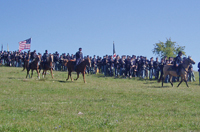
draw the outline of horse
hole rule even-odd
[[[23,63],[23,70],[21,71],[23,71],[28,68],[26,67],[29,67],[29,58],[28,60],[24,58],[23,61],[24,65]]]
[[[45,62],[41,62],[40,64],[40,68],[39,73],[41,70],[42,68],[43,70],[43,74],[42,72],[43,78],[44,78],[46,74],[46,71],[49,70],[50,70],[52,78],[54,78],[53,75],[53,55],[49,55],[51,56],[47,57],[47,61]]]
[[[68,74],[68,79],[67,77],[66,82],[69,78],[70,75],[71,81],[73,81],[71,74],[72,70],[73,71],[77,72],[77,78],[73,80],[78,80],[79,76],[79,73],[82,73],[83,77],[84,83],[86,83],[85,78],[85,74],[86,66],[88,65],[89,66],[91,62],[90,58],[89,57],[87,58],[81,62],[81,63],[77,65],[75,70],[74,71],[75,63],[74,65],[75,61],[73,60],[71,60],[67,62]]]
[[[28,67],[26,67],[27,71],[26,79],[27,78],[28,74],[30,78],[29,72],[31,69],[31,77],[32,79],[33,71],[36,70],[37,71],[38,77],[40,80],[39,67],[38,63],[40,60],[40,56],[38,56],[28,65],[24,65]]]
[[[195,64],[195,61],[191,59],[193,58],[189,57],[185,59],[181,65],[180,63],[180,72],[179,70],[180,74],[181,80],[179,84],[177,86],[178,88],[180,84],[181,84],[184,80],[187,86],[188,87],[189,87],[187,81],[187,75],[188,69],[190,65],[191,64]],[[158,82],[160,82],[162,78],[162,86],[163,88],[163,83],[165,78],[166,78],[167,75],[169,75],[169,80],[173,88],[172,78],[173,76],[176,77],[180,77],[177,74],[177,73],[173,65],[172,64],[168,64],[164,66],[163,69],[163,75],[162,73]],[[164,78],[163,76],[164,74]]]

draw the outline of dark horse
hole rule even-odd
[[[180,66],[181,66],[180,69],[180,73],[181,81],[178,85],[177,87],[179,87],[180,83],[181,84],[184,80],[187,86],[188,87],[189,87],[187,81],[187,75],[188,69],[190,65],[191,64],[195,64],[195,62],[191,59],[193,58],[190,57],[186,58]],[[169,75],[169,79],[172,86],[173,87],[172,79],[173,75],[174,77],[178,77],[176,70],[174,69],[172,64],[168,64],[164,66],[163,71],[163,75],[162,73],[158,82],[160,82],[162,79],[162,88],[163,86],[164,79],[165,79],[167,75]]]
[[[21,71],[23,71],[28,68],[26,67],[29,67],[29,58],[28,60],[24,58],[23,61],[24,65],[23,63],[23,70]]]
[[[91,62],[90,58],[89,57],[87,58],[81,62],[81,63],[76,66],[76,70],[74,70],[74,65],[75,67],[74,61],[69,61],[67,62],[68,74],[68,78],[65,80],[68,80],[70,75],[71,79],[72,82],[73,80],[71,76],[71,72],[73,71],[77,72],[77,78],[75,79],[76,81],[79,77],[79,73],[82,73],[83,77],[84,83],[86,83],[85,78],[85,74],[86,66],[90,64]]]
[[[27,66],[25,68],[27,69],[27,73],[26,78],[27,78],[28,74],[30,78],[29,72],[31,69],[31,77],[32,79],[33,71],[36,70],[37,71],[38,77],[39,79],[40,77],[39,71],[39,67],[38,63],[40,60],[40,56],[38,56],[34,59],[36,60],[34,60],[29,64],[24,65]]]
[[[49,70],[50,70],[52,78],[54,78],[53,75],[53,55],[51,55],[47,58],[47,62],[41,62],[40,65],[40,71],[39,71],[40,73],[41,69],[43,69],[43,73],[42,74],[44,79],[45,74],[46,76],[46,71]]]

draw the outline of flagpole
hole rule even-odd
[[[1,46],[1,50],[3,53],[3,43]]]
[[[7,45],[7,52],[9,52],[8,42]]]
[[[115,46],[114,41],[113,42],[113,56],[114,60],[116,56]]]

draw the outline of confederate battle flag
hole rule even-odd
[[[19,44],[19,52],[20,52],[25,49],[30,49],[31,45],[31,38],[28,39],[23,41],[20,41]]]

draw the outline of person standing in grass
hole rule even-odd
[[[159,62],[157,57],[155,62],[154,60],[153,66],[154,70],[155,80],[158,80],[159,76],[159,73],[160,69],[159,64],[161,62]]]
[[[193,70],[193,67],[191,63],[188,70],[188,81],[193,82],[191,81],[196,81],[195,78]]]
[[[200,62],[199,61],[198,66],[199,70],[198,68],[199,75],[199,86],[200,84]]]

